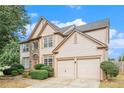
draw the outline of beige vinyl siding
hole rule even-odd
[[[27,52],[23,52],[23,44],[21,44],[20,47],[20,63],[22,63],[22,58],[25,57],[30,57],[30,52],[29,51]],[[29,50],[30,50],[30,49],[29,48]]]
[[[40,24],[34,33],[32,37],[33,38],[37,38],[38,35],[42,28],[45,23],[45,21],[43,19],[40,23]]]
[[[100,41],[108,45],[108,34],[107,36],[108,31],[107,30],[109,29],[105,28],[104,29],[100,29],[95,31],[84,32],[87,34]]]
[[[77,38],[78,36],[77,40],[77,44],[74,44],[74,34],[62,45],[58,51],[59,52],[57,56],[60,57],[66,57],[81,56],[85,56],[98,55],[102,55],[103,50],[97,49],[97,44],[90,40],[78,33],[77,34]]]

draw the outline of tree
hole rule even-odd
[[[19,63],[19,46],[18,41],[16,41],[12,40],[11,43],[8,44],[1,50],[4,51],[0,56],[0,66],[10,66],[15,63]]]
[[[104,73],[105,73],[106,77],[107,80],[109,77],[113,78],[111,77],[115,77],[119,74],[119,70],[117,66],[113,63],[109,61],[105,61],[103,62],[102,62],[100,66]]]
[[[121,56],[119,56],[119,63],[121,60]]]
[[[15,63],[19,63],[19,38],[20,36],[18,35],[25,35],[26,31],[25,27],[29,22],[29,15],[28,17],[27,13],[25,9],[25,6],[13,6],[15,5],[7,6],[2,6],[1,4],[0,9],[0,66],[11,65]]]
[[[29,22],[29,18],[25,9],[25,6],[13,6],[15,5],[7,6],[2,6],[1,4],[0,9],[0,53],[1,55],[1,51],[6,45],[6,44],[10,43],[11,40],[14,40],[18,38],[18,34],[22,34],[23,33],[24,35],[26,30],[25,29],[26,24],[30,23]]]

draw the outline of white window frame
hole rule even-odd
[[[51,35],[47,36],[44,36],[43,40],[44,42],[43,46],[44,44],[44,48],[48,48],[53,47],[53,36]]]
[[[23,44],[22,47],[22,51],[25,52],[29,52],[29,44]]]
[[[43,63],[48,66],[53,66],[53,56],[51,55],[44,55],[43,58]],[[46,61],[46,62],[45,63],[45,61]]]

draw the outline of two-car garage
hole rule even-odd
[[[65,59],[59,60],[57,61],[58,67],[58,77],[61,78],[69,78],[76,79],[74,78],[89,79],[93,79],[100,80],[100,59],[98,58],[89,58],[87,59]]]

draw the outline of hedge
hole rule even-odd
[[[42,69],[40,70],[45,70],[53,72],[55,70],[50,66],[44,66],[40,68]]]
[[[12,77],[13,76],[14,76],[18,75],[18,71],[14,70],[11,72]]]
[[[31,71],[30,74],[31,78],[34,79],[38,79],[42,80],[48,78],[48,71],[46,70],[33,70],[35,71]]]
[[[19,69],[17,70],[19,74],[23,74],[24,70],[25,69]]]
[[[10,68],[6,68],[8,69],[4,69],[3,72],[4,75],[11,75],[11,73],[12,69]]]
[[[46,65],[42,64],[37,64],[33,67],[37,70],[38,70],[42,69],[40,68]]]
[[[53,77],[54,75],[54,69],[50,66],[45,66],[41,67],[41,70],[47,70],[48,72],[48,77]]]
[[[10,67],[12,68],[23,69],[24,69],[24,66],[20,64],[14,64]]]
[[[20,74],[22,74],[24,71],[24,66],[20,64],[13,64],[11,67],[3,70],[3,74],[6,75],[10,75],[14,76]],[[14,74],[17,72],[19,74]]]
[[[52,71],[48,71],[48,77],[53,77],[54,76],[54,72]]]

